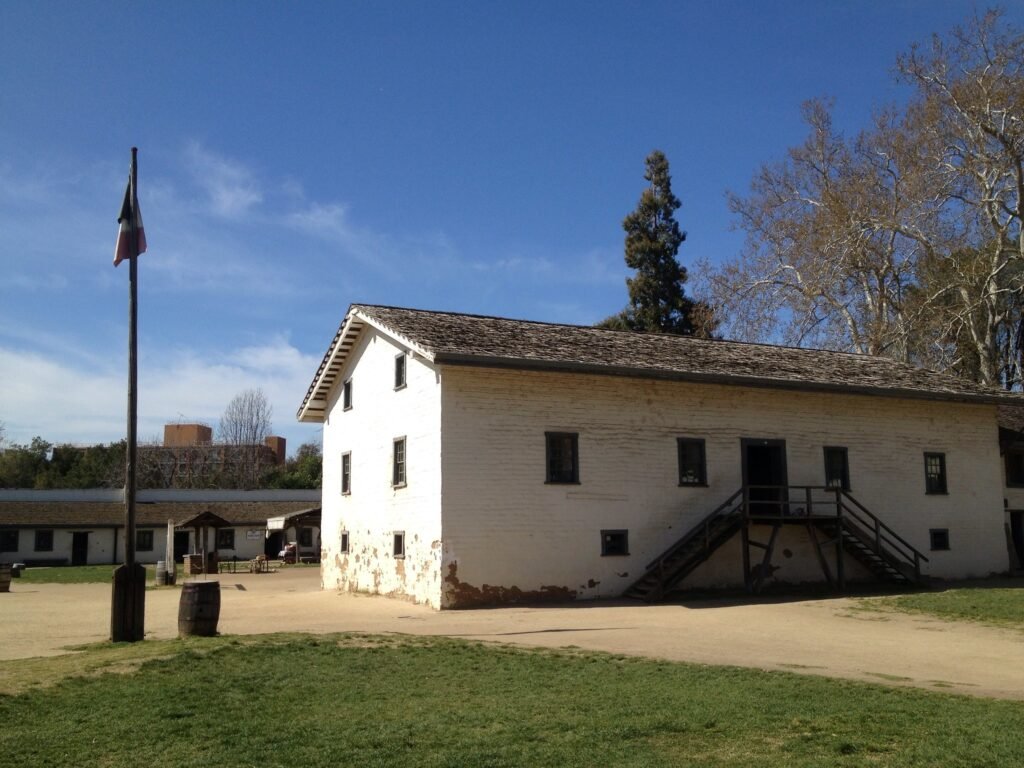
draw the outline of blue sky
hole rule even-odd
[[[348,304],[357,301],[587,324],[620,310],[626,301],[621,222],[642,192],[643,158],[655,147],[667,153],[688,239],[679,255],[684,264],[730,258],[743,246],[724,201],[726,190],[743,192],[755,171],[804,139],[799,104],[810,97],[832,96],[838,125],[851,134],[867,124],[873,109],[908,95],[893,79],[894,58],[909,45],[963,22],[982,5],[939,0],[872,2],[297,2],[54,2],[10,0],[0,6],[0,418],[15,443],[40,435],[53,442],[106,442],[124,437],[128,269],[110,266],[131,146],[139,146],[139,193],[150,249],[140,260],[140,439],[157,438],[168,421],[216,421],[233,394],[261,386],[274,407],[274,432],[288,437],[290,449],[320,436],[316,426],[296,424],[293,415]],[[1018,6],[1008,16],[1020,26],[1024,12]]]

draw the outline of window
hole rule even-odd
[[[0,552],[17,552],[19,549],[19,530],[12,530],[0,530]]]
[[[704,439],[684,438],[677,438],[679,475],[679,486],[706,486],[706,472],[705,443]]]
[[[341,494],[346,495],[351,494],[351,453],[344,453],[341,457]]]
[[[41,529],[35,531],[34,551],[39,552],[52,552],[54,543],[54,531],[51,529]]]
[[[393,487],[404,487],[406,484],[406,438],[403,437],[394,439],[393,448],[393,468],[392,483]]]
[[[825,446],[824,451],[825,473],[825,485],[831,489],[840,489],[846,491],[850,491],[848,460],[848,452],[846,447],[831,447]]]
[[[298,542],[301,547],[313,547],[313,529],[309,527],[303,527],[299,529],[298,536]]]
[[[404,531],[399,532],[395,531],[393,535],[393,554],[396,559],[404,559],[405,555],[404,540],[405,536]]]
[[[217,530],[217,545],[218,549],[235,549],[235,530],[232,528],[221,528]]]
[[[575,484],[579,484],[578,449],[578,433],[546,432],[546,482]]]
[[[140,552],[148,552],[153,550],[153,543],[154,541],[153,530],[136,530],[136,550]]]
[[[945,459],[944,453],[924,453],[926,481],[926,493],[931,494],[947,494],[947,489]]]
[[[628,547],[628,530],[601,530],[601,556],[625,556],[629,554]]]
[[[406,361],[407,357],[405,353],[403,353],[396,356],[395,360],[394,381],[394,387],[396,390],[404,388],[406,385]]]
[[[930,549],[934,551],[950,550],[949,539],[949,530],[944,528],[942,529],[930,529]]]
[[[340,535],[340,553],[345,554],[349,552],[349,531],[342,531]]]
[[[352,407],[352,380],[350,379],[343,382],[342,400],[343,410],[350,410]]]
[[[1004,457],[1006,480],[1007,487],[1024,487],[1024,451],[1016,450],[1008,450]]]

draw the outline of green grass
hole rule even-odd
[[[864,607],[877,610],[893,610],[905,612],[932,615],[943,619],[972,621],[1003,626],[1024,628],[1024,588],[1004,588],[970,587],[863,600]]]
[[[65,584],[88,583],[111,583],[113,570],[118,566],[107,564],[102,565],[35,567],[25,569],[22,573],[21,578],[24,583],[32,584],[55,583]],[[155,580],[155,564],[149,564],[145,566],[147,573],[147,579],[151,582]],[[177,574],[181,575],[182,569],[179,564]]]
[[[790,674],[680,664],[573,651],[526,650],[447,639],[345,636],[264,636],[97,646],[66,658],[0,663],[0,690],[21,692],[0,696],[0,754],[8,765],[109,766],[629,766],[702,765],[727,766],[1019,766],[1024,764],[1024,740],[1019,737],[1024,703],[978,699]]]

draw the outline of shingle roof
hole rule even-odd
[[[712,382],[725,384],[825,391],[843,391],[885,396],[1018,404],[1024,397],[886,358],[828,351],[613,330],[482,316],[371,305],[352,304],[321,364],[298,413],[300,420],[321,421],[328,394],[349,350],[365,326],[371,325],[407,344],[435,363],[557,370]]]
[[[107,502],[57,501],[0,501],[0,526],[67,527],[120,527],[124,525],[125,508],[123,503]],[[294,502],[143,502],[136,505],[136,525],[140,527],[165,526],[170,519],[179,524],[204,512],[211,512],[236,526],[265,527],[269,518],[319,506]]]

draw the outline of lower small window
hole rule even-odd
[[[221,528],[217,530],[217,543],[218,549],[235,549],[235,530],[232,528]]]
[[[949,530],[945,528],[940,529],[930,529],[930,549],[933,551],[942,551],[950,549],[949,536]]]
[[[349,551],[349,532],[343,531],[340,536],[340,552],[343,554],[347,554]]]
[[[146,552],[153,551],[154,534],[152,530],[136,530],[136,550],[140,552]]]
[[[405,536],[404,532],[394,532],[393,537],[393,556],[397,559],[401,559],[405,557],[405,549],[404,544]]]
[[[628,530],[621,529],[617,530],[601,530],[601,556],[625,556],[629,554],[628,547]]]
[[[54,533],[52,529],[40,529],[35,531],[35,542],[34,550],[37,552],[49,552],[53,551]]]

